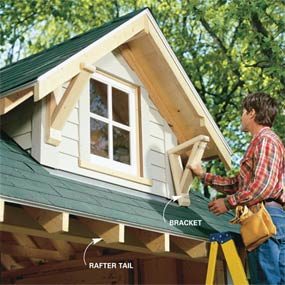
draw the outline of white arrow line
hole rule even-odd
[[[89,243],[84,252],[83,257],[84,264],[87,265],[85,258],[86,253],[88,248],[92,245],[94,245],[103,239],[101,238],[93,238],[91,242]]]
[[[165,223],[167,222],[165,218],[165,212],[166,208],[171,201],[172,203],[172,199],[169,201],[168,202],[165,206],[163,212],[163,219]]]
[[[163,211],[163,219],[165,223],[167,222],[165,218],[165,211],[168,205],[173,201],[174,201],[174,202],[182,197],[189,195],[187,194],[189,193],[177,196],[172,196],[172,199],[166,203],[166,204]]]

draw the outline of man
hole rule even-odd
[[[227,195],[227,197],[218,199],[210,202],[208,206],[210,211],[217,215],[223,214],[239,205],[243,205],[252,206],[263,201],[277,229],[277,234],[272,237],[248,254],[251,278],[252,284],[285,284],[285,211],[283,207],[285,203],[285,190],[281,184],[285,184],[285,152],[284,147],[280,139],[271,129],[274,120],[277,112],[277,106],[275,100],[265,93],[254,93],[248,95],[243,102],[243,111],[241,119],[242,131],[248,132],[252,135],[252,139],[248,148],[240,164],[240,169],[239,174],[234,177],[223,177],[209,173],[205,173],[200,164],[189,166],[195,175],[201,178],[204,183]]]

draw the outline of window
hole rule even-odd
[[[101,74],[95,73],[90,80],[89,89],[89,105],[90,147],[90,162],[101,166],[111,168],[119,171],[123,171],[133,175],[137,175],[137,162],[136,119],[136,90],[135,88],[110,78]]]

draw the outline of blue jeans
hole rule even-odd
[[[260,285],[267,284],[285,285],[285,211],[280,208],[267,206],[266,208],[270,214],[275,225],[277,229],[277,234],[272,237],[262,244],[257,248],[251,252],[248,253],[248,259],[251,282],[251,284],[256,284]]]

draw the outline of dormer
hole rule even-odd
[[[221,133],[185,72],[177,59],[148,9],[144,9],[127,15],[105,25],[82,34],[53,47],[24,59],[1,70],[1,104],[2,128],[41,164],[48,167],[56,175],[66,176],[74,174],[109,182],[121,186],[170,198],[177,193],[170,168],[168,151],[200,136],[209,138],[201,158],[206,160],[218,158],[229,167],[231,151]],[[19,120],[19,114],[24,116]]]

